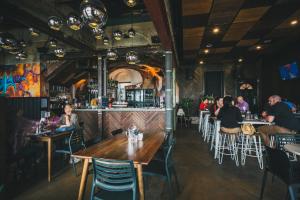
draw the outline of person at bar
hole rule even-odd
[[[237,102],[236,107],[237,107],[241,110],[240,111],[244,113],[248,111],[249,109],[249,105],[244,99],[242,96],[238,96],[237,98]]]
[[[223,98],[223,107],[221,108],[219,113],[217,117],[220,121],[221,119],[221,131],[228,133],[235,134],[240,132],[240,125],[237,123],[243,121],[240,110],[236,107],[234,106],[232,97],[228,96],[227,96]]]
[[[79,128],[79,125],[78,118],[77,114],[73,113],[72,114],[72,110],[73,110],[71,105],[70,104],[66,104],[64,108],[64,110],[65,114],[62,115],[60,119],[60,124],[64,126],[69,126],[69,127],[71,126],[75,128],[75,129]]]
[[[265,117],[265,118],[268,122],[272,122],[276,124],[270,125],[262,126],[258,128],[258,131],[262,136],[266,145],[269,145],[269,135],[278,133],[283,134],[288,134],[295,133],[300,130],[300,126],[299,122],[295,117],[287,105],[281,101],[281,97],[277,95],[273,95],[268,98],[268,102],[270,106],[269,111],[264,113]]]
[[[219,114],[220,110],[223,106],[223,98],[219,97],[216,97],[214,104],[210,107],[210,112],[212,116],[217,116]]]
[[[204,111],[202,110],[207,110],[208,108],[208,98],[204,98],[202,102],[201,102],[199,106],[199,110]]]

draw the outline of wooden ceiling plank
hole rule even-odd
[[[194,28],[187,28],[183,29],[183,37],[190,37],[197,36],[202,37],[204,33],[205,29],[205,27],[198,27]]]
[[[270,6],[265,6],[267,7],[260,7],[244,9],[240,10],[240,11],[236,17],[233,23],[250,22],[254,21],[258,21],[270,8]]]
[[[209,13],[210,10],[212,5],[213,0],[182,0],[182,15],[185,16],[191,15],[204,14]]]
[[[256,22],[247,22],[245,23],[238,23],[232,24],[227,32],[223,38],[223,41],[237,41],[243,38],[244,35],[254,26]]]
[[[260,40],[258,39],[250,39],[246,40],[240,40],[237,44],[236,46],[251,46],[255,44]]]

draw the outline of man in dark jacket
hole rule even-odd
[[[281,134],[286,133],[288,134],[295,133],[300,130],[300,124],[291,111],[285,103],[281,102],[281,97],[277,95],[272,95],[274,96],[269,97],[268,102],[271,107],[270,108],[266,117],[264,118],[269,122],[274,123],[274,125],[270,125],[264,126],[259,127],[258,130],[261,134],[264,140],[266,145],[269,145],[269,134],[274,134],[279,133]]]

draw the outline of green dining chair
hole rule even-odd
[[[93,180],[90,200],[123,200],[129,199],[136,200],[137,198],[137,179],[133,161],[114,160],[108,159],[96,158],[92,158],[93,170]]]
[[[84,141],[82,129],[80,127],[79,129],[72,131],[71,135],[70,136],[67,140],[67,144],[62,147],[63,148],[57,149],[56,148],[55,153],[65,154],[66,155],[70,155],[70,156],[74,153],[78,151],[86,148]],[[73,169],[75,176],[77,176],[76,164],[74,160],[74,158],[70,157]]]
[[[163,179],[168,182],[168,187],[171,199],[174,199],[174,193],[172,185],[172,176],[174,176],[176,185],[177,187],[177,191],[180,192],[180,186],[179,188],[178,178],[176,173],[175,166],[174,162],[172,158],[173,149],[176,140],[173,137],[172,140],[169,144],[169,145],[165,159],[163,161],[159,160],[152,160],[149,164],[144,167],[143,168],[143,176],[155,176],[159,177]]]

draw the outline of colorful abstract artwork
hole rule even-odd
[[[1,70],[0,68],[0,96],[15,97],[39,97],[41,96],[40,69],[40,64],[38,63],[32,63],[30,64],[17,64],[15,69],[11,70]]]

